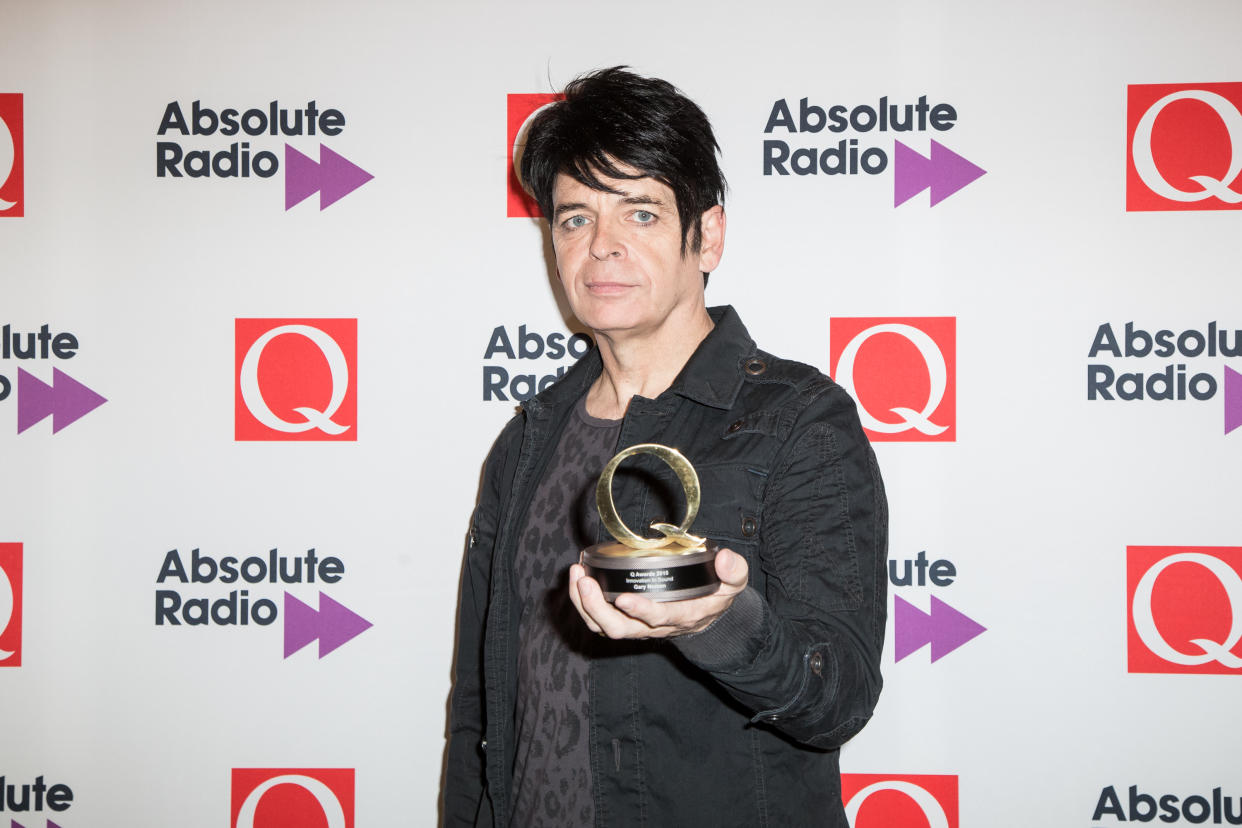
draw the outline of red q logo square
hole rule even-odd
[[[1242,674],[1242,547],[1187,547],[1133,546],[1127,548],[1128,655],[1128,673]]]
[[[18,543],[0,543],[0,667],[17,667],[21,666],[22,644],[22,545]]]
[[[357,441],[357,319],[236,319],[235,324],[235,439],[239,441]]]
[[[354,769],[233,769],[232,775],[230,828],[354,828]]]
[[[507,104],[507,133],[506,156],[508,189],[507,204],[507,217],[538,217],[542,215],[538,206],[525,191],[521,185],[517,170],[521,156],[521,148],[529,122],[537,112],[545,106],[561,99],[563,95],[551,93],[532,94],[509,94]]]
[[[1127,123],[1127,211],[1213,210],[1242,209],[1242,83],[1129,85],[1128,90]]]
[[[926,317],[922,318],[831,318],[830,323],[830,375],[857,401],[860,420],[871,441],[956,441],[955,317]]]
[[[23,95],[19,93],[0,93],[0,217],[22,217],[24,213],[24,154]]]
[[[959,828],[958,805],[958,777],[953,775],[905,775],[841,774],[842,796],[847,818],[852,828]]]

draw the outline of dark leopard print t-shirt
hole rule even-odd
[[[563,431],[556,452],[536,490],[513,564],[516,598],[520,606],[517,693],[515,704],[516,756],[513,771],[511,826],[578,826],[594,824],[590,768],[587,652],[594,638],[568,598],[568,568],[577,561],[581,550],[595,542],[600,524],[593,493],[601,470],[615,452],[622,420],[603,420],[588,415],[583,397]]]

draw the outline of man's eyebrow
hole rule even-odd
[[[588,209],[588,204],[581,202],[575,202],[571,203],[564,203],[556,205],[554,212],[554,218],[558,219],[566,213]]]
[[[622,203],[632,205],[649,205],[662,207],[666,206],[664,201],[653,196],[645,195],[627,195],[621,199]]]

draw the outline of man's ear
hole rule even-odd
[[[701,229],[699,259],[699,270],[706,273],[714,271],[722,258],[726,227],[726,219],[723,206],[715,205],[702,213],[701,219]]]

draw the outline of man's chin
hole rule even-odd
[[[575,315],[580,322],[593,331],[599,333],[621,332],[634,329],[643,323],[643,315],[639,310],[620,302],[611,302],[606,299],[602,301],[591,301],[583,307],[575,308]]]

